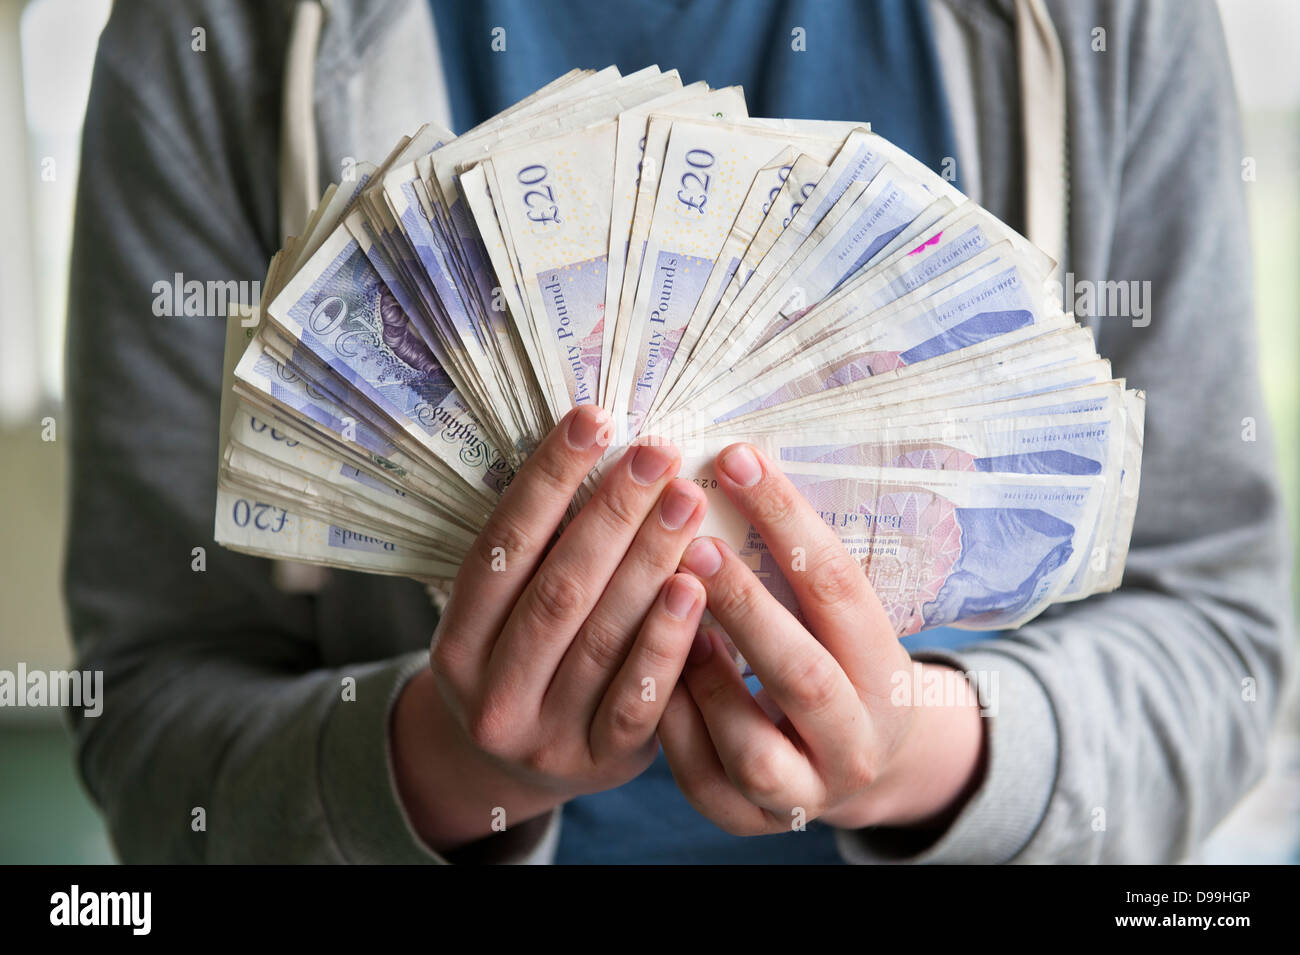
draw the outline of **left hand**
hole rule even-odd
[[[787,831],[815,818],[842,829],[882,825],[942,826],[960,808],[981,774],[984,736],[977,697],[959,671],[912,662],[859,564],[784,475],[751,445],[734,445],[724,450],[715,466],[720,485],[782,563],[802,552],[804,570],[786,570],[808,627],[786,610],[724,542],[700,537],[686,551],[680,567],[703,582],[710,610],[746,659],[779,712],[774,722],[751,694],[718,635],[701,630],[659,726],[659,736],[678,785],[695,808],[729,833],[751,835]],[[932,675],[960,682],[956,705],[896,705],[899,673],[911,680],[914,666],[943,671]]]

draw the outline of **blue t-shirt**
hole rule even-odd
[[[709,0],[431,0],[456,131],[463,132],[573,68],[618,67],[624,74],[652,65],[678,70],[684,83],[705,80],[714,88],[742,85],[751,116],[871,122],[873,129],[937,170],[956,148],[926,5],[918,0],[751,0],[743,3]],[[814,821],[803,831],[753,838],[731,837],[694,811],[676,786],[662,754],[644,775],[616,790],[576,799],[566,805],[557,862],[566,863],[839,863],[831,829]],[[949,646],[972,639],[972,634],[931,632],[908,640],[910,646]]]
[[[922,0],[753,0],[744,3],[721,0],[431,0],[456,131],[460,133],[516,102],[570,69],[616,66],[625,74],[651,65],[678,70],[684,83],[706,80],[713,88],[742,85],[751,116],[871,122],[873,129],[939,171],[943,158],[957,155],[926,5]],[[494,38],[506,48],[493,52]]]

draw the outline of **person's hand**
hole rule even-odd
[[[720,454],[715,469],[721,486],[782,564],[808,626],[786,611],[728,545],[709,537],[690,544],[680,565],[705,584],[709,608],[763,684],[764,706],[751,694],[718,634],[702,629],[660,726],[660,739],[679,787],[697,810],[730,833],[749,835],[788,831],[816,818],[845,829],[873,825],[938,825],[958,808],[980,773],[984,737],[975,693],[963,692],[952,706],[898,705],[899,673],[911,680],[914,666],[857,561],[780,471],[749,445],[733,445]],[[964,675],[945,670],[924,676],[958,681],[966,688]],[[779,708],[774,720],[764,711],[767,701]],[[799,570],[790,561],[801,554]]]
[[[394,709],[392,736],[395,769],[402,798],[418,832],[435,849],[446,850],[535,817],[577,795],[616,787],[640,774],[657,755],[656,729],[691,646],[704,605],[704,590],[692,575],[674,573],[683,550],[698,529],[707,505],[700,488],[677,478],[681,455],[671,444],[634,446],[611,467],[589,501],[553,544],[554,534],[572,498],[610,440],[609,416],[587,405],[569,413],[528,459],[498,504],[460,570],[431,646],[431,669],[411,680]]]

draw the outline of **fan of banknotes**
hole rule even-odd
[[[662,436],[683,449],[683,473],[706,489],[710,507],[704,530],[730,542],[776,595],[794,605],[785,578],[792,556],[772,553],[716,488],[712,457],[735,440],[752,441],[780,465],[860,563],[901,635],[948,623],[982,629],[1019,626],[1049,605],[1116,588],[1122,574],[1138,496],[1144,401],[1097,356],[1091,334],[1063,312],[1047,283],[1054,264],[1044,253],[864,123],[750,118],[740,88],[713,89],[652,67],[626,76],[611,68],[568,73],[459,138],[430,124],[326,191],[304,227],[271,261],[260,304],[229,316],[215,538],[228,547],[268,557],[434,581],[451,579],[504,488],[536,442],[575,404],[598,403],[611,413],[616,431],[606,463],[628,442]]]

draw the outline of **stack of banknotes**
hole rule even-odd
[[[705,529],[733,545],[772,591],[787,602],[791,555],[772,554],[716,487],[712,458],[729,443],[749,440],[778,463],[860,563],[901,635],[942,624],[984,629],[1018,626],[1052,604],[1112,589],[1120,582],[1136,507],[1145,402],[1097,356],[1091,334],[1062,311],[1048,281],[1055,264],[1029,242],[864,123],[749,118],[741,88],[713,89],[652,67],[626,76],[609,69],[571,72],[460,137],[427,124],[376,164],[359,164],[327,191],[301,231],[272,259],[260,303],[229,317],[215,538],[228,547],[264,556],[433,581],[452,577],[511,477],[538,440],[575,404],[598,403],[613,415],[610,462],[625,444],[654,435],[683,449],[683,471],[710,496]]]

